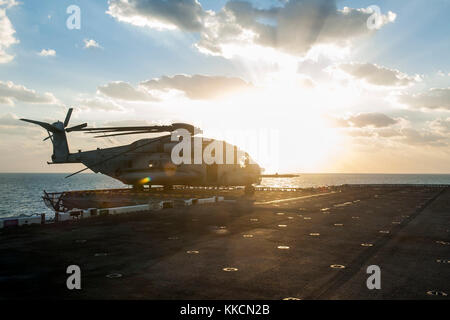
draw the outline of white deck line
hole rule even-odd
[[[298,197],[285,199],[275,200],[263,202],[256,202],[253,204],[258,205],[269,204],[276,203],[285,202],[303,199],[321,196],[337,193],[335,191],[331,191],[333,192],[330,192],[318,194],[311,195]]]

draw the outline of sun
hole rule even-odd
[[[319,104],[321,93],[317,88],[302,87],[300,77],[286,77],[258,87],[248,92],[242,92],[217,102],[214,113],[206,118],[206,113],[201,114],[204,118],[203,126],[205,135],[218,139],[223,139],[249,152],[253,159],[263,167],[267,173],[282,172],[288,172],[299,169],[303,172],[317,172],[328,166],[328,162],[333,161],[333,155],[340,150],[341,138],[335,129],[329,127],[323,115],[325,111]]]
[[[244,68],[247,72],[247,81],[252,85],[244,90],[227,95],[213,101],[193,101],[180,100],[178,110],[185,119],[202,128],[204,137],[224,140],[244,150],[269,173],[281,172],[319,172],[332,167],[337,155],[343,153],[345,140],[336,128],[330,128],[325,116],[334,108],[344,104],[348,97],[355,95],[346,89],[319,82],[297,71],[298,61],[287,55],[278,56],[276,66],[268,66],[260,61],[261,56],[255,55],[255,61],[245,60]]]

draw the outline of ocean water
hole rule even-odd
[[[327,186],[347,184],[450,184],[450,174],[350,174],[352,173],[344,174],[339,173],[333,174],[313,174],[307,173],[309,174],[299,174],[298,177],[286,179],[282,178],[271,178],[263,179],[261,185],[284,187],[310,187]]]
[[[42,199],[43,191],[52,192],[75,190],[118,188],[127,187],[120,182],[104,175],[90,173],[77,175],[67,179],[64,177],[68,174],[22,173],[0,173],[0,217],[26,215],[37,213],[41,213],[54,214],[51,210],[46,207]],[[264,178],[260,185],[278,187],[311,187],[335,185],[350,184],[450,184],[450,174],[300,174],[299,177],[291,178]]]
[[[120,188],[127,187],[120,182],[105,175],[88,173],[89,174],[79,174],[66,179],[67,174],[23,173],[0,173],[0,217],[11,216],[17,216],[23,214],[27,215],[37,213],[53,214],[53,211],[46,207],[42,199],[43,191],[52,192],[57,192],[73,190],[97,189]]]

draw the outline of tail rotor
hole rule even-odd
[[[66,161],[69,155],[68,142],[67,144],[66,132],[75,131],[83,128],[87,126],[87,123],[85,123],[68,128],[67,127],[70,121],[71,116],[74,108],[69,108],[64,121],[65,122],[57,121],[52,124],[34,120],[26,119],[20,119],[20,120],[34,124],[38,125],[47,130],[49,136],[44,139],[44,141],[51,139],[53,146],[53,150],[52,161],[61,163]]]
[[[69,108],[68,113],[67,111],[66,117],[64,123],[64,128],[66,128],[69,123],[71,115],[72,115],[73,109],[74,108]]]

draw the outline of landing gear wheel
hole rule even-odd
[[[139,192],[143,191],[144,188],[142,184],[141,186],[140,184],[138,185],[133,185],[133,191],[135,192]]]
[[[254,195],[255,191],[255,190],[254,186],[250,185],[246,185],[244,191],[245,195],[251,196]]]

